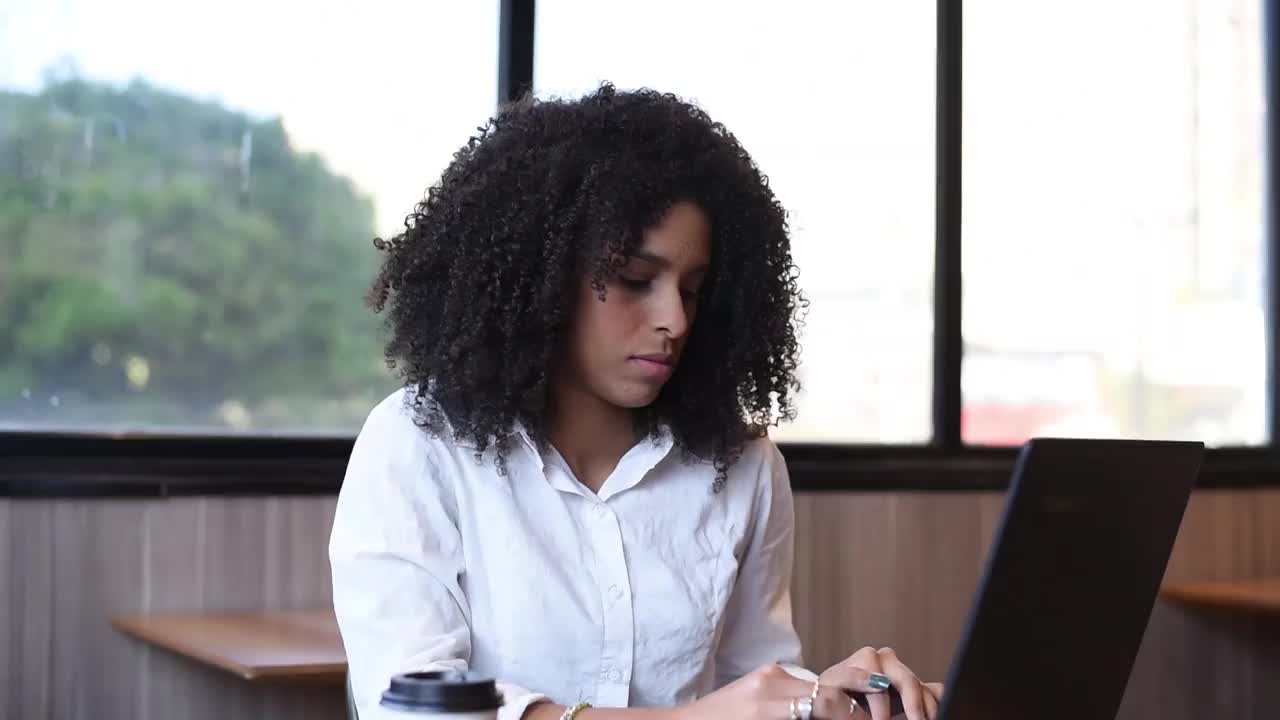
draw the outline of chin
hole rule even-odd
[[[633,410],[641,409],[650,406],[657,400],[659,393],[660,389],[646,389],[642,391],[632,390],[622,392],[612,393],[609,401],[617,407]]]
[[[619,407],[631,410],[636,410],[645,408],[653,404],[657,398],[657,393],[641,398],[628,397],[615,400],[613,404]]]

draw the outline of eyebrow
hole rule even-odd
[[[668,259],[662,256],[641,249],[634,252],[631,256],[632,259],[651,264],[662,270],[670,269],[673,263]],[[710,264],[704,264],[692,269],[691,272],[707,272],[710,268]]]

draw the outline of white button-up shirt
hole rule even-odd
[[[789,587],[793,560],[793,506],[786,467],[776,447],[768,438],[751,442],[731,469],[720,493],[713,492],[714,469],[709,462],[689,460],[665,434],[659,442],[642,441],[626,453],[596,494],[580,483],[557,452],[542,454],[522,431],[512,441],[505,476],[497,473],[492,448],[477,462],[475,449],[444,435],[435,439],[414,423],[400,390],[374,408],[357,438],[338,501],[330,545],[335,609],[348,659],[351,684],[361,720],[397,717],[377,704],[390,676],[406,671],[465,669],[497,680],[506,700],[499,720],[518,720],[530,703],[546,698],[562,704],[588,702],[598,706],[671,706],[691,701],[767,662],[799,666],[802,652],[792,622]]]

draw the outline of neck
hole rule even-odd
[[[629,410],[612,405],[580,389],[563,384],[556,396],[555,410],[548,424],[548,438],[568,464],[577,479],[593,491],[597,492],[625,454],[637,442],[633,413]]]

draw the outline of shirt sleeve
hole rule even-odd
[[[388,400],[376,408],[357,437],[338,499],[329,547],[332,575],[334,608],[347,657],[351,691],[361,720],[399,720],[398,716],[378,704],[391,676],[402,672],[467,669],[470,655],[470,622],[468,605],[459,580],[465,566],[450,482],[435,470],[428,438],[413,422],[398,400]],[[545,696],[496,679],[505,700],[498,720],[520,720],[527,707]]]
[[[794,508],[789,476],[783,457],[771,440],[761,440],[766,447],[756,487],[754,526],[741,560],[738,578],[726,609],[725,624],[716,657],[716,686],[721,687],[766,664],[779,663],[797,678],[816,680],[816,675],[803,667],[801,643],[792,622],[791,584],[794,560]]]

